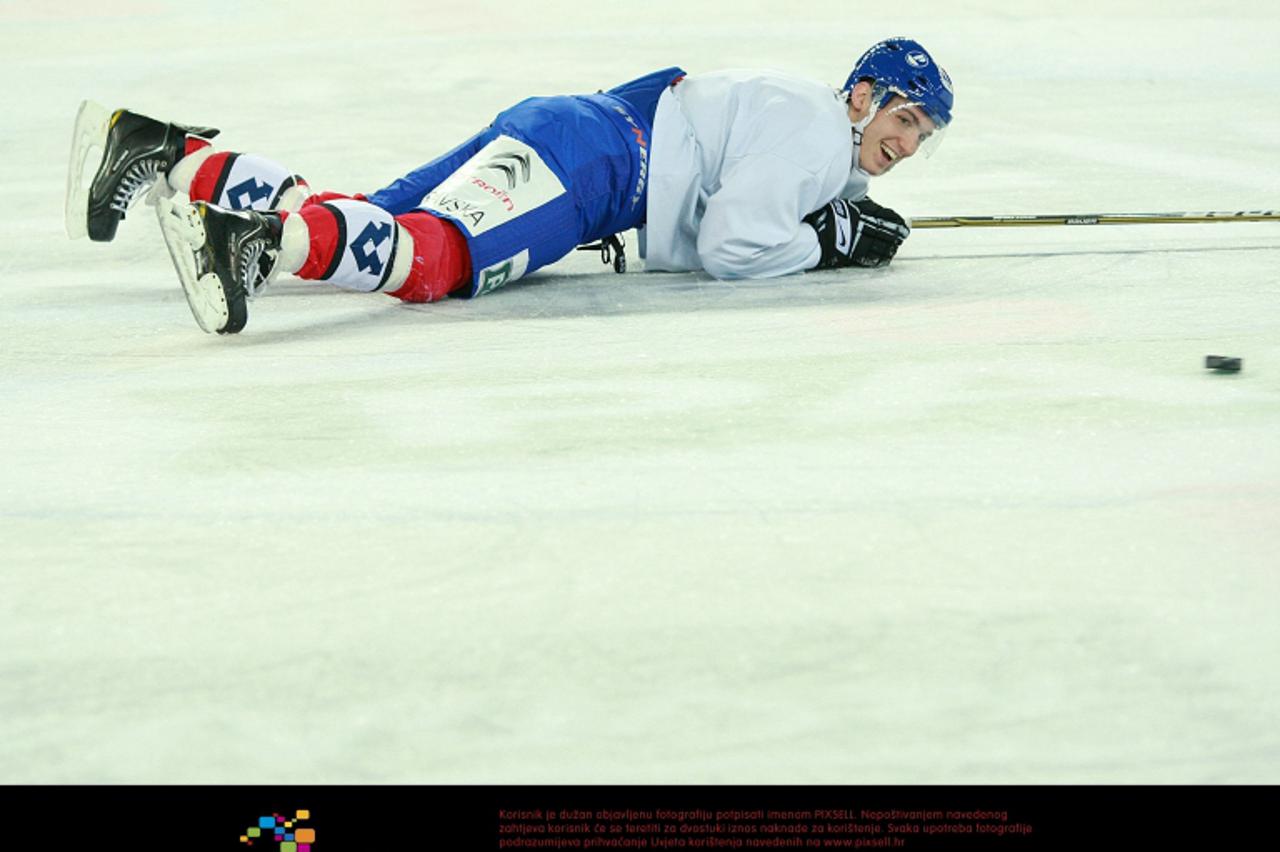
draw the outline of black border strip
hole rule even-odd
[[[506,842],[516,822],[547,825],[534,839],[576,836],[554,829],[576,823],[593,836],[628,840],[627,849],[692,851],[754,847],[692,842],[705,835],[686,830],[715,821],[717,836],[742,838],[753,823],[761,827],[755,836],[769,840],[770,824],[803,822],[826,824],[825,835],[858,839],[846,826],[879,822],[881,830],[862,851],[888,848],[911,852],[1007,852],[1101,849],[1233,849],[1272,848],[1280,791],[1276,786],[621,786],[243,786],[6,786],[0,803],[7,848],[127,848],[134,852],[214,852],[276,852],[278,845],[266,838],[250,847],[237,839],[262,816],[308,810],[307,825],[317,831],[313,852],[343,852],[388,848],[411,852],[439,849],[519,852],[520,847]],[[932,817],[912,816],[914,809],[982,813],[1006,811],[1009,823],[1032,827],[1029,833],[1003,835],[912,832],[910,825],[938,824]],[[792,843],[792,848],[859,849],[851,844]],[[794,811],[809,811],[813,818],[778,816]],[[39,841],[23,846],[22,833],[30,833]],[[779,844],[754,844],[768,852]],[[688,842],[657,844],[657,838]],[[948,818],[960,824],[980,819]],[[672,811],[696,814],[687,820]],[[1248,845],[1266,836],[1266,844]]]
[[[286,191],[297,183],[295,175],[290,175],[283,181],[269,203],[269,209],[274,211],[278,209],[277,205]]]
[[[391,222],[392,228],[392,247],[387,261],[384,267],[383,273],[377,287],[374,288],[373,292],[377,292],[382,291],[390,277],[396,258],[398,250],[399,236],[400,227],[393,217]]]
[[[329,280],[336,272],[347,249],[347,230],[345,216],[340,209],[324,201],[319,206],[329,211],[334,216],[338,233],[337,246],[329,264],[319,280]]]

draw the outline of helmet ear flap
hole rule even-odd
[[[853,87],[859,83],[867,83],[870,87],[866,101],[868,109],[867,119],[872,118],[880,110],[886,107],[890,100],[897,94],[901,93],[883,83],[872,78],[864,78],[852,84],[846,90],[846,97],[852,97]]]
[[[877,81],[873,85],[871,101],[873,105],[873,112],[886,108],[894,96],[901,93],[897,91],[893,88]]]

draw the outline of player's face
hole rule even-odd
[[[859,156],[859,166],[871,175],[881,175],[889,171],[899,162],[914,155],[923,141],[935,131],[934,123],[917,107],[908,102],[905,98],[895,95],[890,102],[880,109],[864,129]],[[855,109],[859,99],[856,91],[850,103],[851,120],[858,120],[866,115],[870,103],[864,103],[860,109]]]

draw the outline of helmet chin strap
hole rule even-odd
[[[885,90],[878,86],[872,89],[869,99],[869,106],[867,115],[852,125],[855,146],[860,146],[864,130],[873,119],[881,107],[889,102],[895,92],[891,90]],[[852,89],[846,91],[846,104],[852,98]]]
[[[873,118],[877,110],[873,106],[868,115],[852,125],[852,130],[856,145],[861,143],[864,130]]]
[[[863,139],[863,134],[865,129],[874,117],[879,108],[879,103],[873,99],[870,104],[868,114],[852,125],[853,143],[854,147],[853,156],[853,170],[870,179],[870,173],[863,169],[860,164],[860,151]]]

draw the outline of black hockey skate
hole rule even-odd
[[[167,197],[158,200],[158,212],[163,234],[194,317],[203,330],[210,333],[231,334],[239,332],[247,323],[247,301],[256,296],[273,277],[280,250],[283,224],[279,214],[226,210],[203,202],[177,203]]]
[[[78,113],[73,136],[66,203],[66,228],[73,239],[87,234],[94,241],[111,241],[130,206],[142,191],[163,178],[184,154],[187,135],[211,138],[218,134],[219,130],[166,123],[122,109],[111,112],[91,101],[84,101]],[[96,170],[90,178],[88,170],[96,162]]]

